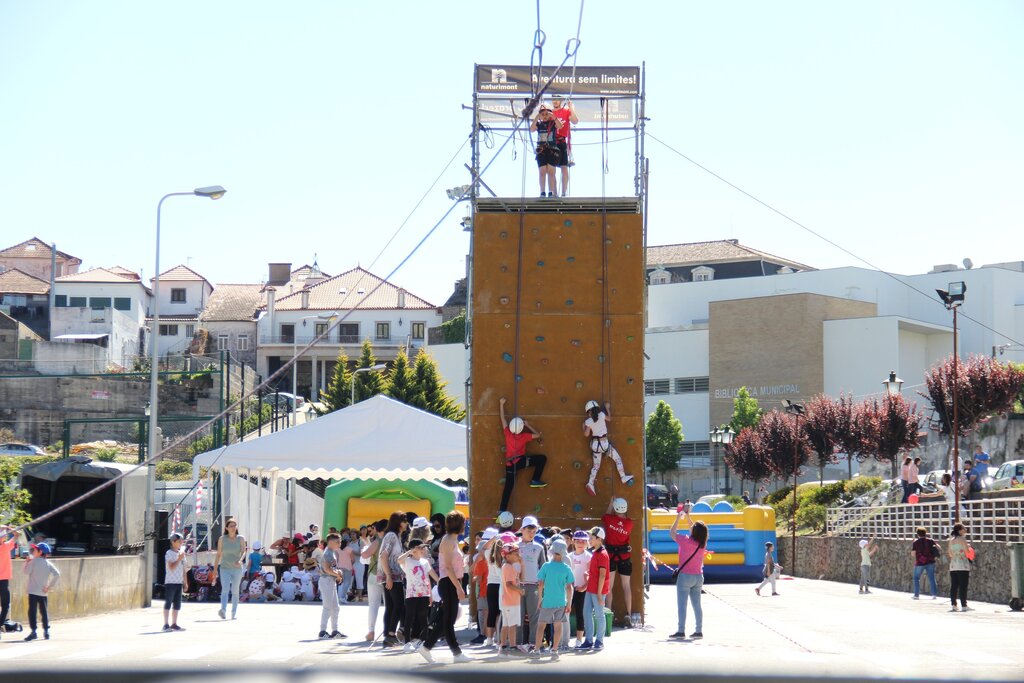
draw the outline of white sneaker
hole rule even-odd
[[[414,643],[408,643],[404,645],[403,652],[407,653],[411,653],[416,651],[417,647]]]
[[[531,646],[526,644],[522,644],[517,646],[517,649],[521,652],[525,654],[529,654],[531,651]]]
[[[494,642],[492,638],[486,638],[484,642],[483,643],[483,647],[487,648],[492,647],[494,646]]]
[[[469,656],[462,652],[461,652],[453,657],[453,663],[465,663],[473,661]]]
[[[424,646],[422,644],[416,651],[422,656],[427,663],[434,663],[434,660],[431,651]]]

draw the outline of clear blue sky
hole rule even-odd
[[[528,64],[536,20],[533,2],[129,2],[0,2],[0,234],[5,247],[35,234],[84,259],[86,266],[118,264],[151,272],[156,201],[163,193],[222,183],[230,192],[220,203],[185,197],[165,204],[163,267],[186,261],[214,282],[259,282],[269,261],[312,262],[314,252],[330,274],[360,263],[366,267],[469,133],[473,63]],[[976,263],[1024,259],[1021,180],[1024,151],[1024,2],[602,2],[590,1],[583,17],[579,65],[633,65],[647,61],[649,132],[881,267],[910,274],[970,256]],[[650,242],[654,244],[734,237],[752,246],[820,267],[854,264],[851,258],[787,223],[649,139],[651,166]],[[394,281],[440,304],[463,271],[467,239],[459,225],[461,206]],[[448,207],[444,189],[466,182],[466,149],[373,270],[388,272]],[[541,0],[546,65],[562,59],[566,39],[575,34],[578,5],[570,0]],[[576,195],[600,194],[600,147],[579,145],[573,190]],[[519,195],[523,158],[505,150],[484,179],[502,195]],[[632,142],[613,144],[608,194],[632,192]],[[535,166],[529,160],[527,193],[536,193]]]

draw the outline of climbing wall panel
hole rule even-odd
[[[640,611],[641,587],[642,510],[645,503],[643,461],[643,240],[641,215],[633,213],[608,213],[606,219],[598,213],[476,213],[473,223],[471,350],[471,449],[470,510],[473,529],[481,529],[493,523],[499,507],[504,475],[504,445],[499,414],[499,398],[506,397],[506,416],[521,415],[542,433],[542,439],[531,444],[526,452],[547,455],[546,489],[530,489],[528,472],[519,474],[509,507],[519,521],[526,514],[536,514],[543,525],[586,529],[599,523],[612,495],[625,497],[636,522],[632,539],[637,578],[633,583],[633,611]],[[605,458],[596,482],[597,497],[584,490],[592,464],[588,440],[583,436],[584,404],[591,399],[611,402],[610,436],[635,484],[623,486],[610,458]],[[623,605],[620,596],[612,602],[620,614]]]

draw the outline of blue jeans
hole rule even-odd
[[[586,642],[595,642],[595,623],[600,625],[600,632],[596,634],[596,642],[603,642],[604,628],[606,622],[604,614],[604,602],[603,597],[595,593],[588,592],[585,596],[583,614],[583,623]]]
[[[354,574],[353,570],[345,569],[341,569],[343,577],[342,583],[336,586],[336,592],[338,596],[339,603],[347,604],[349,602],[347,597],[352,587],[354,579]]]
[[[914,596],[919,598],[920,592],[919,586],[921,574],[926,572],[929,580],[932,598],[937,596],[937,588],[934,563],[930,563],[925,565],[916,565],[914,568],[913,580]]]
[[[243,568],[234,568],[221,565],[218,569],[218,572],[221,584],[221,610],[225,612],[227,605],[230,590],[232,600],[232,617],[237,615],[240,585],[244,572]]]
[[[703,617],[701,603],[701,589],[705,580],[702,574],[697,575],[680,573],[676,579],[678,620],[678,633],[685,633],[685,625],[687,614],[687,599],[692,603],[696,624],[696,632],[702,632],[702,623]]]

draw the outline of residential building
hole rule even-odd
[[[52,277],[60,277],[77,273],[82,263],[81,259],[58,250],[54,259],[53,248],[36,236],[19,244],[0,250],[0,270],[11,269],[17,269],[50,283]],[[56,270],[51,269],[51,263],[55,260]]]
[[[271,272],[278,265],[277,278],[271,276],[264,291],[265,298],[257,325],[258,331],[257,370],[264,378],[272,375],[300,349],[329,327],[332,315],[345,315],[345,320],[337,325],[329,337],[303,356],[296,365],[298,394],[315,399],[328,383],[339,351],[343,349],[352,361],[360,356],[362,340],[370,339],[379,362],[392,361],[403,348],[412,355],[426,343],[426,329],[440,324],[442,317],[441,309],[400,287],[358,267],[333,277],[306,276],[302,288],[294,278],[282,283],[281,273],[288,273],[289,264],[271,264]],[[279,382],[283,389],[291,386],[290,375]],[[285,288],[289,293],[281,295],[277,287]]]
[[[159,325],[157,348],[160,357],[181,355],[189,351],[199,323],[199,316],[205,307],[213,291],[213,286],[202,276],[184,265],[178,265],[160,274],[159,301]],[[152,327],[152,318],[150,314],[146,321],[147,326]]]
[[[27,326],[0,310],[0,371],[7,372],[22,372],[29,368],[32,356],[32,345],[43,340]]]
[[[811,267],[743,245],[734,239],[668,245],[651,246],[646,249],[648,284],[661,284],[706,281],[780,274],[813,270]]]
[[[214,349],[218,351],[225,350],[232,354],[233,359],[252,367],[256,367],[257,343],[257,316],[264,298],[264,286],[259,284],[217,284],[199,317],[199,328],[207,330]]]
[[[133,366],[138,356],[145,354],[147,332],[145,324],[152,292],[141,282],[139,275],[122,268],[95,268],[89,270],[56,278],[54,293],[54,307],[50,312],[50,341],[89,342],[107,349],[107,365],[129,368]]]
[[[45,338],[49,336],[49,305],[50,283],[17,268],[0,271],[0,310],[16,320],[27,325],[35,332]]]

